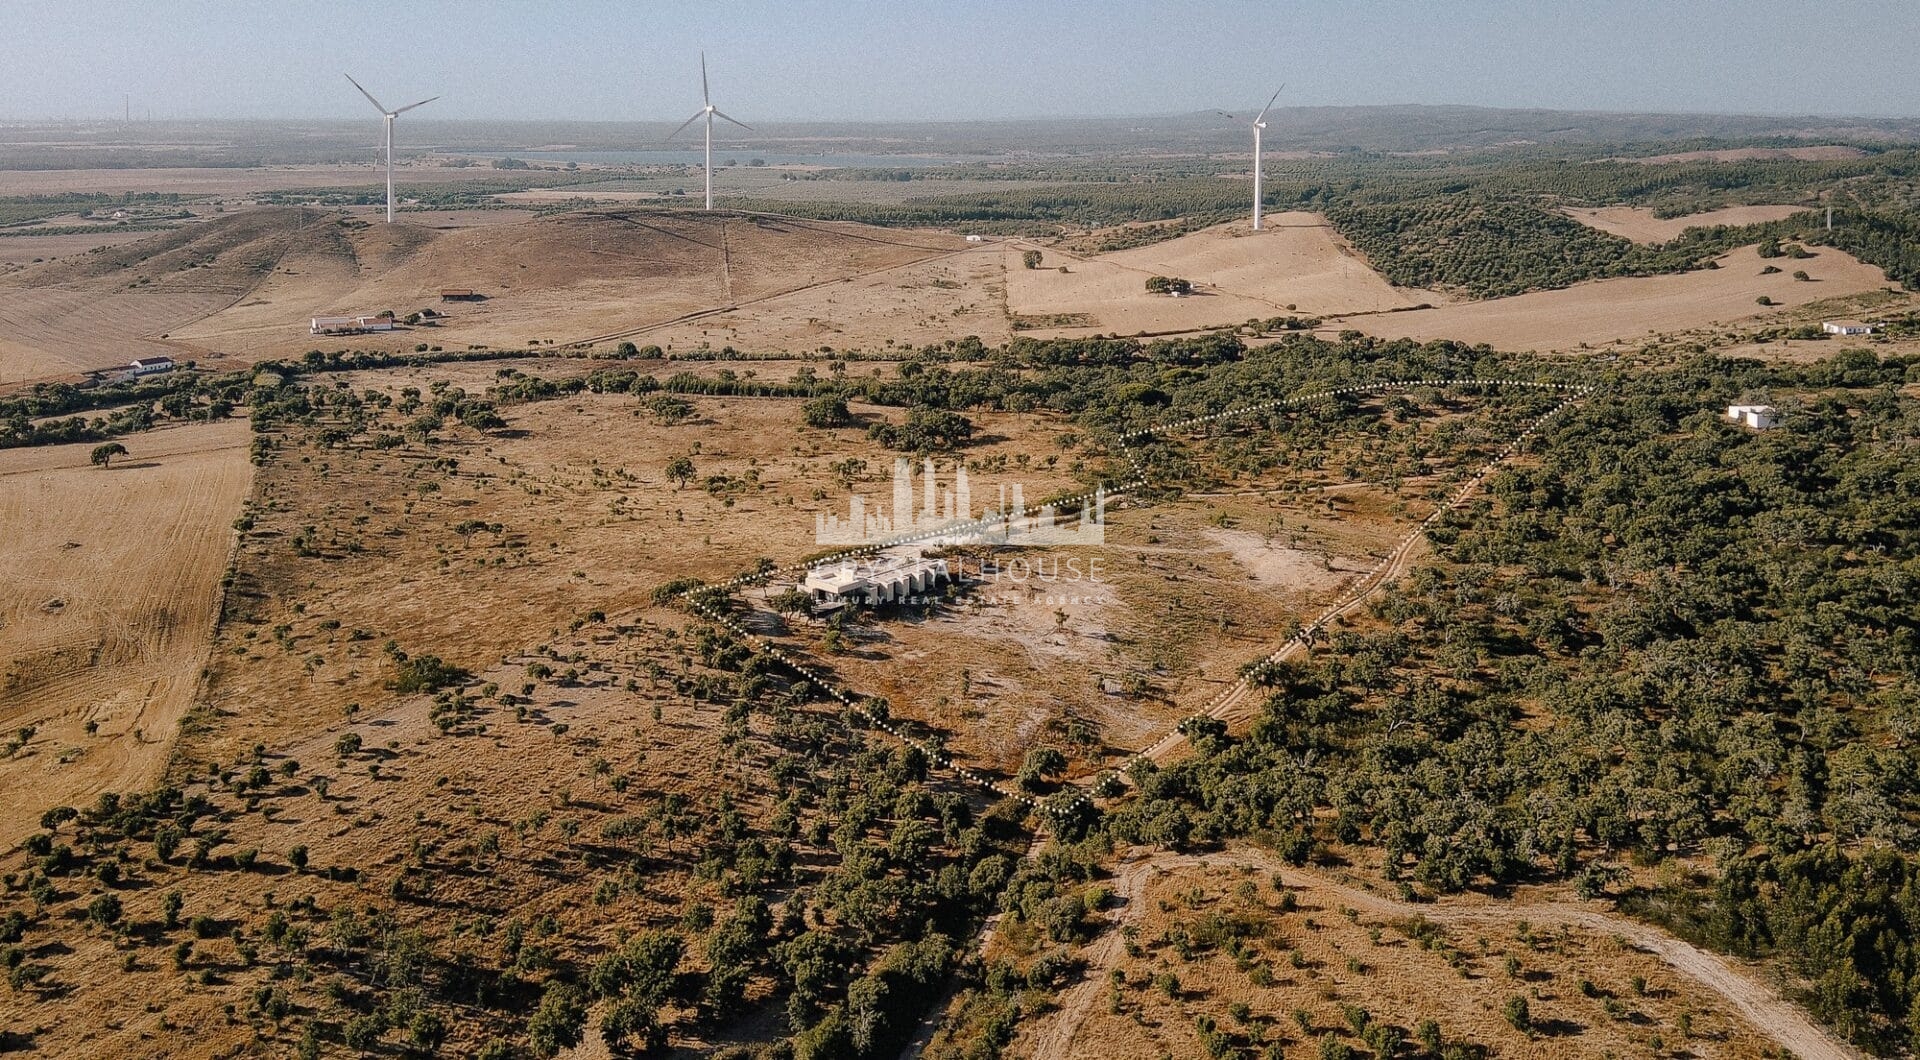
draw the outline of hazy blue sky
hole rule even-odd
[[[1583,109],[1920,116],[1920,3],[1913,0],[1160,0],[737,0],[383,0],[0,0],[0,119],[118,116],[123,92],[159,117],[362,117],[365,106],[340,76],[348,70],[391,105],[439,93],[433,117],[678,121],[698,106],[697,50],[707,50],[718,105],[744,120],[965,118],[1162,113],[1258,104],[1283,80],[1293,104],[1453,103]]]

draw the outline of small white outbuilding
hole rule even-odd
[[[1830,320],[1822,323],[1824,333],[1831,335],[1849,336],[1873,334],[1876,326],[1855,320]]]
[[[1768,405],[1729,405],[1726,412],[1727,419],[1754,430],[1767,430],[1777,426],[1779,416],[1775,408]]]

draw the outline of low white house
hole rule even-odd
[[[1854,320],[1833,320],[1822,323],[1823,330],[1826,334],[1848,336],[1873,334],[1876,329],[1874,325]]]
[[[176,367],[175,361],[171,357],[159,356],[160,357],[137,358],[131,361],[127,367],[131,375],[138,376],[168,372]]]
[[[942,581],[952,577],[947,560],[917,556],[882,556],[863,561],[851,561],[810,570],[803,584],[815,610],[829,610],[848,605],[895,603],[931,592]]]
[[[965,238],[968,243],[979,243],[984,242],[984,238],[982,235],[974,234],[968,234]]]
[[[310,335],[336,335],[391,331],[395,327],[391,317],[370,315],[311,317]]]
[[[1776,408],[1766,405],[1729,405],[1726,412],[1727,419],[1754,430],[1767,430],[1777,425],[1779,417]]]

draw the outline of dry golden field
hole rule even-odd
[[[139,790],[157,781],[174,747],[178,727],[199,689],[233,538],[232,527],[252,480],[244,420],[153,431],[127,440],[131,453],[104,470],[90,465],[88,444],[0,451],[0,730],[35,729],[22,750],[0,763],[0,846],[18,842],[48,806],[86,802],[99,792]]]
[[[1289,212],[1268,214],[1264,231],[1254,233],[1239,221],[1142,247],[1085,258],[1045,247],[1040,268],[1027,270],[1020,261],[1027,244],[1008,244],[1005,263],[1008,308],[1027,333],[1042,336],[1065,334],[1171,332],[1234,324],[1253,318],[1383,311],[1442,301],[1432,293],[1397,289],[1386,282],[1315,214]],[[1182,277],[1195,283],[1195,294],[1179,299],[1147,292],[1144,281],[1155,275]]]
[[[1561,351],[1613,342],[1640,343],[1658,333],[1767,319],[1813,302],[1885,289],[1885,273],[1832,248],[1820,248],[1811,259],[1789,263],[1809,273],[1811,283],[1795,280],[1789,267],[1774,275],[1759,275],[1768,263],[1751,248],[1742,248],[1718,258],[1720,268],[1660,276],[1605,279],[1562,289],[1414,311],[1350,317],[1329,324],[1385,338],[1411,338],[1417,341],[1445,338],[1511,350]],[[1778,304],[1770,308],[1756,303],[1763,294]]]
[[[1746,225],[1779,220],[1805,210],[1805,206],[1777,205],[1756,205],[1731,207],[1673,218],[1659,218],[1649,209],[1638,207],[1567,208],[1565,212],[1576,220],[1595,228],[1641,243],[1656,244],[1666,242],[1678,236],[1687,228],[1720,225]]]
[[[958,250],[966,244],[954,237],[729,215],[587,213],[442,231],[397,224],[398,238],[383,225],[329,232],[294,251],[240,304],[181,332],[178,338],[228,356],[257,359],[337,346],[405,350],[422,343],[452,347],[654,340],[649,332],[681,318],[895,268]],[[424,307],[449,315],[440,325],[338,339],[310,337],[305,324],[310,316],[393,310],[402,316]],[[484,302],[442,305],[437,292],[444,287],[472,288],[487,296]]]

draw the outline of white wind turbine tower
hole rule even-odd
[[[389,111],[350,75],[346,75],[348,80],[383,114],[385,127],[386,177],[386,221],[391,224],[394,219],[393,156],[394,122],[398,115],[440,98],[436,96]]]
[[[1262,131],[1266,128],[1265,117],[1285,85],[1283,84],[1274,94],[1252,123],[1254,138],[1253,165],[1253,198],[1252,229],[1262,230],[1262,195],[1263,191],[1262,138]]]
[[[751,127],[719,111],[711,102],[703,51],[701,57],[701,68],[703,99],[703,107],[666,138],[670,140],[696,121],[705,118],[705,210],[713,210],[713,175],[712,142],[713,118],[718,117],[750,131]]]

